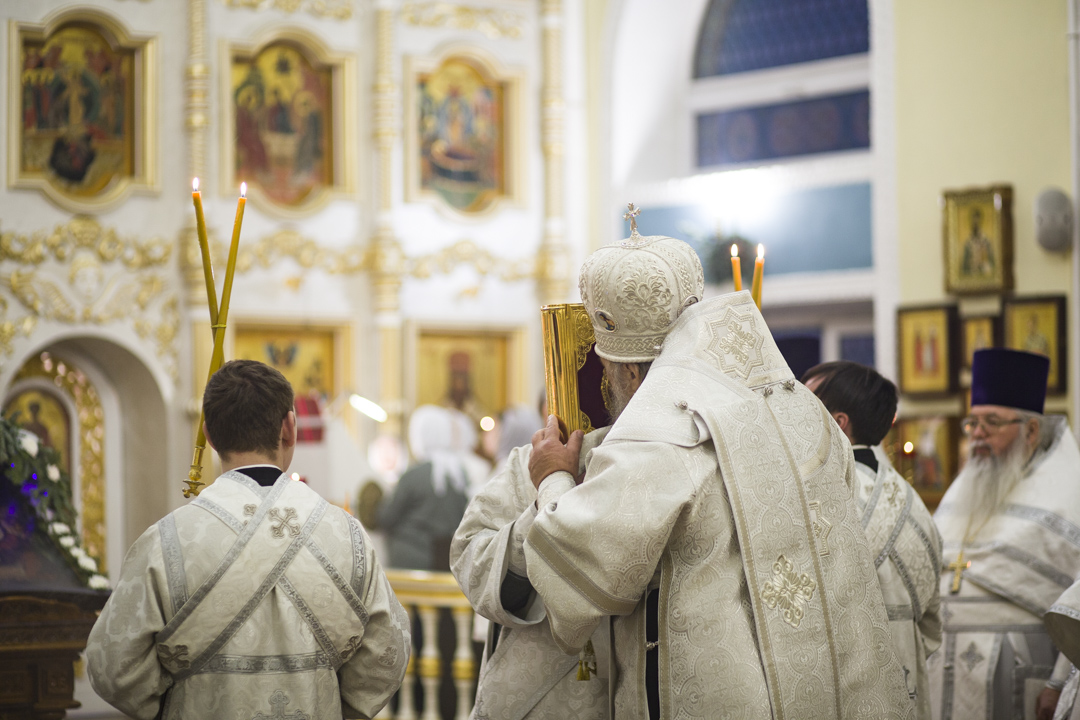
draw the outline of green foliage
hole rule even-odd
[[[59,453],[54,449],[43,445],[37,437],[17,427],[17,414],[11,420],[0,417],[0,472],[3,476],[2,481],[10,482],[17,490],[16,495],[24,513],[35,515],[44,532],[82,581],[95,589],[103,589],[105,579],[97,573],[96,564],[83,550],[75,531],[77,514],[73,504],[70,479],[60,466]]]

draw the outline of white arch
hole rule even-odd
[[[177,387],[169,372],[157,357],[147,351],[141,342],[137,341],[129,329],[105,326],[55,326],[43,328],[39,326],[31,338],[32,342],[17,348],[16,353],[0,367],[0,388],[7,388],[15,374],[27,360],[53,345],[74,338],[94,338],[109,342],[136,357],[153,377],[158,391],[167,405],[172,403],[177,391]]]

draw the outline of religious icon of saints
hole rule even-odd
[[[971,276],[984,278],[993,276],[995,269],[995,258],[993,245],[990,239],[982,231],[982,210],[976,207],[971,210],[970,217],[970,234],[964,239],[961,273],[966,276]]]
[[[41,42],[27,41],[23,47],[21,83],[21,171],[41,174],[69,194],[84,197],[96,196],[116,178],[134,174],[134,146],[130,118],[134,103],[134,54],[129,51],[115,49],[97,28],[87,23],[67,23]]]
[[[267,198],[280,205],[293,206],[302,204],[313,193],[333,183],[328,131],[331,91],[331,70],[312,62],[298,47],[287,42],[276,42],[264,48],[254,58],[233,60],[233,94],[235,129],[235,170],[237,178],[258,187]]]
[[[1046,335],[1041,330],[1039,324],[1039,317],[1037,313],[1031,313],[1028,317],[1026,326],[1027,330],[1022,343],[1024,350],[1034,353],[1043,355],[1050,357],[1051,353],[1050,342]]]

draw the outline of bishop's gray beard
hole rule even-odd
[[[967,533],[974,535],[994,515],[1001,511],[1009,495],[1023,476],[1029,458],[1022,433],[1016,439],[1003,455],[997,457],[971,455],[955,481],[962,491],[956,499],[957,505],[970,511]]]
[[[601,389],[604,403],[610,417],[611,424],[613,424],[625,409],[633,395],[625,367],[621,364],[612,363],[604,372],[604,380],[601,385]]]

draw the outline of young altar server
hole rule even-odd
[[[903,667],[909,694],[915,703],[919,720],[931,719],[927,657],[939,647],[941,639],[940,597],[938,583],[942,552],[941,540],[931,514],[912,486],[894,469],[880,444],[893,424],[899,402],[896,385],[871,368],[851,361],[821,363],[804,373],[802,382],[817,395],[852,444],[857,483],[855,495],[885,601],[894,648]]]
[[[172,512],[145,532],[130,549],[113,593],[90,634],[87,651],[90,681],[99,695],[130,716],[142,719],[272,717],[320,718],[376,715],[402,682],[410,652],[409,623],[373,553],[365,532],[355,519],[285,473],[293,457],[296,433],[292,386],[277,370],[256,361],[239,360],[226,363],[209,381],[203,397],[206,437],[221,457],[223,473],[191,503]]]

